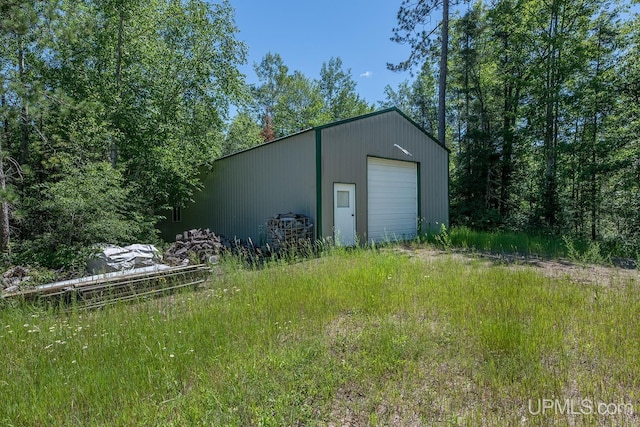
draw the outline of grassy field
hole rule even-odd
[[[454,255],[420,256],[420,248],[403,251],[387,248],[380,250],[327,251],[322,257],[294,264],[273,263],[254,271],[227,264],[206,289],[135,304],[110,307],[99,311],[63,314],[35,309],[9,308],[0,309],[0,425],[16,426],[247,425],[640,425],[640,284],[636,278],[614,278],[611,283],[576,283],[570,278],[547,278],[534,268],[512,268]]]

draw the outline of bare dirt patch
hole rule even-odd
[[[460,260],[470,262],[480,260],[492,265],[506,266],[515,270],[527,268],[534,268],[547,277],[555,279],[568,280],[577,284],[591,284],[607,286],[611,286],[615,284],[634,283],[640,282],[640,271],[636,268],[625,268],[613,266],[586,264],[577,264],[565,259],[547,259],[537,256],[508,253],[497,253],[473,251],[455,250],[449,252],[428,248],[412,248],[408,246],[402,246],[394,248],[395,252],[424,260],[430,260],[450,256]]]

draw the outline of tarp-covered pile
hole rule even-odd
[[[135,244],[123,247],[112,245],[105,246],[98,253],[95,258],[89,261],[87,268],[90,274],[96,274],[127,270],[135,268],[146,267],[162,263],[162,258],[160,253],[153,245],[145,244]]]

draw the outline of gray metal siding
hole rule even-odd
[[[315,136],[314,131],[308,131],[218,160],[214,164],[212,173],[207,176],[204,182],[204,190],[195,195],[194,202],[182,210],[182,221],[177,223],[172,222],[170,217],[164,224],[163,237],[170,240],[179,232],[193,228],[209,228],[214,232],[230,238],[251,239],[258,243],[264,243],[264,225],[267,219],[275,214],[292,212],[309,216],[315,224],[316,209]]]
[[[426,228],[437,229],[443,223],[448,225],[448,152],[395,110],[383,113],[321,129],[322,157],[321,161],[322,179],[322,193],[321,197],[322,215],[322,233],[325,238],[333,235],[333,197],[332,190],[334,182],[356,183],[356,229],[361,238],[366,238],[367,226],[367,156],[415,162],[419,163],[420,185],[420,209],[423,232]],[[398,144],[413,155],[409,156],[393,145]]]

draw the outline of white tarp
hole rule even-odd
[[[128,270],[136,268],[151,266],[162,262],[162,258],[160,253],[153,245],[143,244],[135,244],[123,247],[112,245],[104,246],[94,259],[90,260],[86,268],[90,274],[97,274]]]

